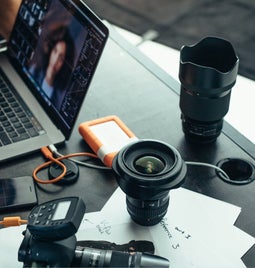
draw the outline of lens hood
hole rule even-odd
[[[239,60],[231,43],[227,40],[215,37],[206,37],[194,45],[188,46],[182,46],[180,54],[180,61],[179,78],[184,88],[188,88],[190,90],[206,96],[222,94],[222,92],[232,88],[236,81],[239,63]]]
[[[172,146],[160,141],[154,140],[139,140],[128,145],[118,152],[113,161],[113,169],[116,175],[117,182],[122,190],[129,196],[138,199],[149,200],[154,198],[161,194],[161,193],[180,186],[184,181],[187,168],[178,151]],[[144,163],[144,170],[140,169]],[[150,167],[149,172],[146,166]]]

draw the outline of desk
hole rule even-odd
[[[88,151],[88,147],[78,133],[78,125],[84,121],[108,115],[114,114],[120,117],[136,134],[140,138],[150,138],[160,140],[168,143],[175,147],[186,161],[199,161],[215,164],[220,160],[227,157],[239,157],[254,161],[255,151],[255,146],[247,140],[229,125],[225,123],[223,132],[214,144],[199,146],[189,143],[185,140],[181,127],[179,104],[179,84],[147,58],[113,31],[109,39],[83,106],[71,137],[63,146],[59,147],[59,151],[64,154],[74,152]],[[230,185],[220,180],[212,169],[197,167],[189,167],[184,187],[233,204],[242,207],[242,212],[236,223],[238,227],[255,237],[254,197],[255,183],[241,186]],[[112,171],[102,171],[80,167],[80,178],[75,184],[69,186],[47,185],[37,185],[38,198],[40,203],[55,198],[72,195],[79,195],[84,199],[88,212],[100,210],[116,188],[116,183]],[[0,164],[1,176],[19,176],[31,174],[33,169],[45,159],[37,152],[23,158],[5,163]],[[247,266],[255,266],[255,246],[244,256],[244,261]],[[23,217],[27,217],[28,211],[18,213]]]

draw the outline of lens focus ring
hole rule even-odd
[[[126,200],[127,208],[128,211],[132,219],[137,223],[146,226],[150,226],[159,223],[166,213],[169,205],[169,195],[168,195],[163,198],[155,201],[143,201],[131,198],[127,196]]]

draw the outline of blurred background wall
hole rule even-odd
[[[205,36],[217,36],[226,39],[232,43],[240,59],[239,74],[248,78],[255,80],[255,0],[156,0],[84,0],[85,3],[100,17],[115,25],[142,36],[149,30],[155,30],[155,41],[168,46],[179,50],[182,45],[188,45],[196,43]]]

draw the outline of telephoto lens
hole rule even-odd
[[[126,202],[128,212],[133,220],[140,225],[149,226],[159,223],[166,214],[169,204],[169,191],[180,186],[184,181],[187,169],[185,163],[182,159],[179,153],[174,147],[162,142],[154,140],[140,140],[126,146],[118,152],[113,161],[113,169],[115,173],[117,181],[120,187],[126,194]]]
[[[169,268],[169,260],[165,258],[155,255],[145,253],[137,252],[131,252],[133,253],[126,252],[107,250],[98,249],[85,247],[78,247],[75,252],[75,255],[73,263],[72,262],[71,267],[112,267],[138,268],[142,267],[151,268]]]
[[[239,60],[232,45],[229,41],[215,37],[207,37],[194,45],[181,47],[180,55],[179,78],[181,84],[180,101],[179,105],[181,110],[182,127],[186,138],[191,141],[201,143],[207,143],[214,142],[220,134],[223,126],[223,118],[228,111],[231,93],[231,88],[235,85],[238,70]]]

